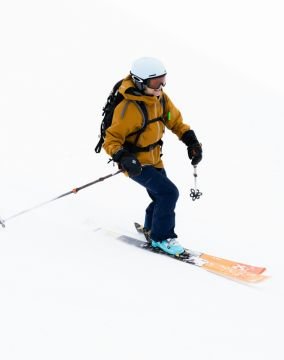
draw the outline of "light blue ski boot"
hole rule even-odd
[[[176,238],[171,238],[161,241],[156,241],[152,240],[151,243],[151,244],[153,248],[158,248],[170,255],[179,255],[183,253],[184,252],[184,248],[177,242]]]

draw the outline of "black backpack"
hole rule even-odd
[[[98,143],[95,148],[95,153],[100,153],[102,147],[105,139],[106,134],[106,130],[111,126],[112,122],[113,114],[116,107],[125,97],[118,91],[121,84],[122,84],[123,80],[121,80],[115,84],[110,94],[107,99],[105,106],[103,107],[103,111],[102,115],[103,117],[100,128],[100,139]],[[165,106],[165,101],[164,96],[161,99],[163,107],[163,116],[150,120],[148,119],[148,115],[146,106],[143,101],[135,101],[141,110],[144,118],[143,126],[138,130],[128,135],[128,137],[132,136],[136,134],[136,137],[133,143],[127,142],[122,146],[132,153],[152,150],[156,145],[162,145],[162,141],[161,139],[154,144],[149,145],[145,147],[140,147],[136,146],[140,135],[145,129],[148,124],[156,121],[160,121],[164,122]]]

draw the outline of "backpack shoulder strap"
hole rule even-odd
[[[128,137],[132,136],[136,134],[136,139],[135,137],[134,144],[136,144],[137,143],[140,135],[145,129],[149,122],[148,121],[148,114],[146,106],[144,102],[142,101],[134,101],[134,102],[141,113],[142,117],[142,127],[138,130],[135,131],[131,133],[126,137]]]
[[[136,147],[138,147],[136,145],[140,136],[145,130],[148,124],[153,123],[158,121],[162,121],[165,125],[166,107],[166,100],[164,95],[163,95],[160,100],[161,103],[163,108],[163,112],[162,116],[149,120],[148,115],[147,108],[144,102],[142,101],[134,101],[136,104],[141,113],[143,118],[143,122],[142,127],[138,130],[129,134],[128,137],[132,136],[136,134],[136,136],[133,144],[135,148]]]
[[[163,94],[160,100],[161,103],[163,108],[163,121],[166,115],[166,99],[164,95]]]

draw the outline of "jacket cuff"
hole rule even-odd
[[[120,161],[122,157],[128,154],[128,151],[123,148],[119,149],[116,153],[115,152],[112,156],[113,161],[118,162]]]
[[[195,134],[193,130],[187,130],[182,136],[180,140],[187,146],[192,146],[194,144],[199,143]]]

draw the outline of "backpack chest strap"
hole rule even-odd
[[[127,135],[127,137],[130,137],[136,134],[137,134],[136,138],[134,142],[136,144],[141,133],[145,131],[146,127],[150,124],[155,122],[160,121],[164,124],[165,124],[164,118],[163,117],[165,112],[164,107],[164,102],[162,102],[163,106],[163,115],[153,119],[149,120],[148,115],[147,109],[145,103],[141,101],[135,101],[136,104],[142,115],[143,120],[142,127],[139,129]]]
[[[129,142],[125,142],[123,146],[125,149],[131,153],[146,152],[152,151],[156,146],[161,146],[162,148],[163,142],[160,138],[160,140],[156,142],[145,147],[138,147],[138,146],[134,144]]]

